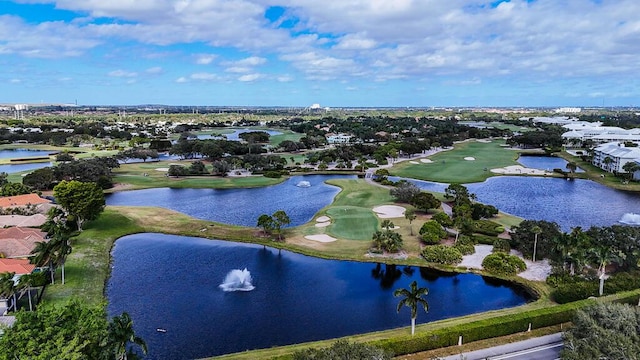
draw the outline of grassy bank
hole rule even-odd
[[[580,157],[574,156],[564,151],[554,154],[570,162],[574,162],[577,166],[585,171],[584,173],[577,173],[576,175],[581,178],[591,180],[611,188],[619,190],[636,192],[640,192],[640,182],[631,182],[625,184],[623,179],[605,171],[587,161],[583,161]]]

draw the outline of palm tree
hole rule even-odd
[[[15,292],[16,288],[13,279],[16,273],[10,273],[6,272],[0,274],[0,298],[8,299],[13,296],[13,305],[15,311],[16,309],[16,299]]]
[[[535,262],[536,260],[536,253],[538,237],[539,234],[542,233],[542,229],[539,226],[535,225],[537,226],[533,226],[531,230],[534,234],[534,244],[532,261]]]
[[[24,294],[24,292],[26,292],[28,296],[29,306],[29,310],[33,312],[33,306],[32,302],[31,291],[33,284],[34,280],[34,276],[31,274],[25,274],[21,276],[20,277],[18,281],[18,287],[17,287],[20,291],[21,292],[20,297],[21,299]]]
[[[401,288],[394,291],[394,297],[402,296],[403,297],[398,304],[397,309],[398,313],[402,307],[405,306],[409,307],[411,311],[411,333],[413,337],[415,330],[415,322],[417,315],[418,305],[421,305],[425,312],[428,312],[428,303],[423,297],[428,294],[428,288],[418,288],[417,282],[413,281],[410,285],[410,288],[408,289]]]
[[[54,277],[55,269],[53,260],[55,256],[54,249],[49,242],[41,241],[43,242],[36,242],[35,247],[30,254],[34,254],[35,256],[31,258],[31,263],[35,264],[36,266],[41,267],[45,266],[49,267],[49,271],[51,276],[51,283],[54,284]]]
[[[609,173],[611,169],[610,166],[613,161],[611,157],[607,156],[603,159],[603,163],[606,165],[606,169]]]
[[[395,227],[395,224],[390,220],[386,219],[381,222],[381,227],[387,231],[391,230],[390,229]]]
[[[566,167],[572,175],[574,174],[577,169],[577,166],[575,162],[568,162],[566,166]]]
[[[131,348],[127,346],[130,343],[140,346],[145,355],[147,352],[147,347],[145,341],[141,338],[135,335],[133,328],[133,322],[128,313],[124,312],[119,316],[113,317],[108,327],[108,337],[111,349],[117,360],[127,360],[128,358],[133,352]]]
[[[417,215],[416,217],[415,210],[411,208],[409,209],[407,209],[404,214],[406,220],[407,219],[409,221],[410,227],[410,234],[413,235],[412,221],[416,219]]]
[[[591,260],[595,262],[598,267],[599,279],[600,279],[599,292],[599,296],[603,296],[604,282],[606,274],[606,266],[615,261],[619,258],[617,254],[613,251],[612,246],[603,245],[599,245],[591,250]]]

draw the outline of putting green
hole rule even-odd
[[[351,206],[336,206],[328,209],[326,213],[332,220],[332,224],[327,227],[327,234],[340,239],[371,241],[373,233],[377,230],[378,224],[378,220],[371,209]]]
[[[517,164],[518,153],[503,147],[505,141],[499,140],[488,143],[472,141],[456,144],[453,150],[444,151],[431,156],[432,163],[426,163],[412,164],[407,161],[400,162],[390,169],[390,173],[397,176],[446,183],[462,183],[481,182],[494,175],[489,170],[493,168],[498,168]],[[476,160],[465,160],[465,158],[473,158]]]

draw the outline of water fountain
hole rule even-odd
[[[621,223],[629,225],[640,225],[640,214],[630,213],[625,213],[619,221]]]
[[[218,285],[222,290],[226,292],[241,291],[250,291],[255,288],[252,284],[252,278],[250,273],[246,268],[242,270],[237,269],[231,270],[226,276],[222,284]]]
[[[308,181],[301,181],[295,186],[300,187],[307,188],[311,186],[310,182]]]

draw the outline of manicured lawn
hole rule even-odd
[[[186,167],[192,162],[188,161],[177,161],[167,162],[158,162],[123,164],[120,168],[114,169],[114,183],[120,183],[129,185],[129,189],[138,189],[156,187],[195,188],[227,188],[250,187],[258,187],[276,184],[284,181],[284,178],[277,179],[260,176],[240,177],[221,177],[209,175],[174,178],[175,177],[166,177],[166,172],[155,170],[159,168],[168,168],[171,163],[183,163]],[[209,165],[208,170],[212,170]]]
[[[282,132],[283,134],[278,135],[274,135],[270,137],[270,143],[273,147],[278,145],[283,141],[288,140],[298,142],[305,134],[296,133],[289,130],[285,130],[275,129],[278,131]]]
[[[327,230],[328,234],[336,238],[352,240],[363,240],[370,241],[373,233],[378,229],[378,222],[377,218],[371,210],[365,208],[350,206],[332,206],[327,210],[326,214],[333,219],[332,223]]]
[[[96,221],[90,222],[85,230],[78,236],[72,239],[72,251],[67,260],[65,267],[65,285],[60,284],[61,272],[59,268],[56,275],[56,284],[48,285],[44,293],[43,300],[50,303],[62,303],[68,301],[72,297],[78,297],[90,303],[98,303],[104,300],[103,294],[105,282],[110,272],[110,251],[115,239],[124,235],[144,231],[133,221],[113,210],[106,210]]]
[[[393,166],[390,170],[391,175],[445,183],[464,183],[481,182],[494,175],[488,170],[517,164],[518,152],[500,147],[505,141],[497,140],[490,143],[484,143],[472,141],[456,144],[454,149],[441,152],[429,157],[434,163],[426,163],[412,164],[408,161],[401,162]],[[474,157],[473,161],[465,160],[466,157]]]

